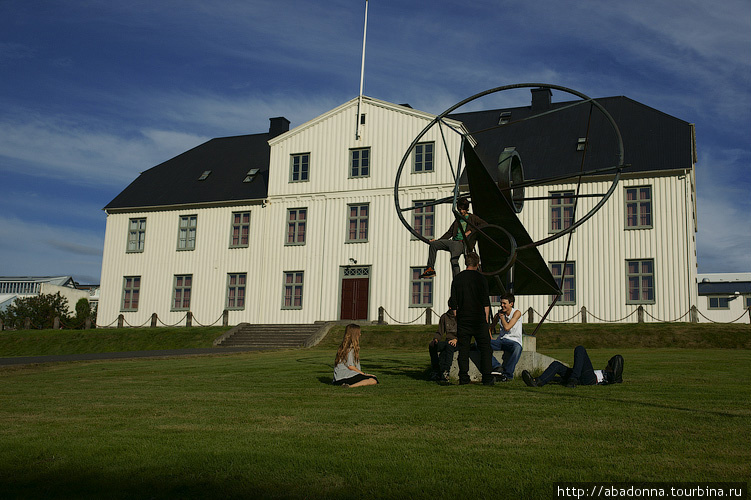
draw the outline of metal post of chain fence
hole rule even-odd
[[[192,312],[188,311],[186,314],[186,327],[191,327],[192,325],[192,321],[193,315],[192,317]]]
[[[118,328],[123,328],[124,326],[124,316],[123,314],[119,314],[117,322]]]
[[[432,324],[431,322],[432,310],[431,308],[427,308],[425,312],[426,312],[425,317],[425,323],[426,325],[430,325]]]
[[[699,322],[698,311],[696,305],[692,305],[690,309],[690,322],[693,323],[697,323]]]
[[[527,311],[528,317],[528,321],[526,322],[530,324],[533,323],[534,317],[534,311],[532,307],[529,307]]]
[[[87,317],[85,321],[85,328],[86,330],[91,329],[92,321],[90,317]]]
[[[384,310],[383,306],[379,306],[378,313],[378,324],[382,325],[385,324],[384,317]]]
[[[582,306],[581,309],[581,322],[582,324],[586,324],[587,322],[587,310],[585,306]]]
[[[398,321],[389,314],[384,307],[384,312],[385,316],[388,316],[394,323],[401,324],[405,325],[414,323],[418,321],[427,311],[429,309],[424,309],[422,313],[416,318],[413,320],[409,322],[402,322]]]
[[[746,309],[748,309],[749,320],[749,324],[751,324],[751,306],[750,306]]]
[[[24,329],[27,330],[31,329],[31,320],[29,317],[25,317],[27,318],[24,318]]]
[[[644,323],[644,310],[643,306],[639,305],[637,309],[638,313],[637,317],[638,317],[637,321],[639,322],[637,323]]]
[[[151,328],[153,328],[157,327],[158,316],[157,313],[153,312],[151,316],[151,320],[150,324]]]
[[[228,327],[229,319],[229,311],[226,309],[224,309],[222,315],[222,326],[224,327]]]

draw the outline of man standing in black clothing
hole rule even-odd
[[[451,297],[457,305],[457,327],[459,380],[460,384],[470,384],[469,369],[469,356],[471,340],[473,335],[480,353],[480,371],[482,375],[482,381],[484,385],[493,385],[494,381],[491,372],[491,363],[492,351],[488,323],[490,303],[489,298],[489,291],[486,279],[478,271],[480,257],[474,252],[470,252],[465,257],[466,270],[461,272],[454,278],[451,288]]]

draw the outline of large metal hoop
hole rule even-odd
[[[625,167],[624,160],[625,156],[622,137],[619,129],[614,119],[606,109],[594,99],[578,91],[558,85],[539,83],[520,83],[493,88],[476,94],[461,101],[447,109],[431,121],[414,139],[403,156],[397,171],[394,186],[394,201],[397,215],[403,225],[417,238],[424,242],[429,243],[428,239],[418,233],[404,217],[403,212],[415,209],[417,207],[402,208],[399,199],[399,184],[405,166],[410,158],[415,147],[430,129],[437,125],[444,124],[453,131],[459,133],[464,137],[472,135],[472,131],[459,132],[444,121],[446,117],[461,107],[480,98],[496,93],[512,89],[529,88],[539,88],[556,90],[576,96],[582,100],[569,105],[549,110],[524,119],[528,121],[546,115],[562,111],[571,107],[588,103],[602,114],[610,125],[617,140],[617,165],[592,171],[581,171],[577,174],[562,178],[567,179],[578,177],[578,187],[586,175],[600,175],[606,172],[613,173],[613,179],[609,188],[596,205],[583,216],[572,223],[569,227],[549,236],[516,248],[521,250],[546,244],[563,236],[569,234],[588,220],[607,202],[614,192],[620,179],[621,173]],[[459,180],[461,176],[461,170],[459,166],[454,172],[455,179],[454,196],[435,201],[433,204],[448,203],[455,203],[459,195]],[[550,177],[537,179],[533,182],[515,183],[516,189],[533,185],[540,185],[562,179]]]

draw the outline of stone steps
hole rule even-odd
[[[215,341],[214,345],[222,347],[250,347],[262,349],[282,349],[303,347],[314,345],[331,327],[324,323],[306,324],[257,324],[241,323]]]

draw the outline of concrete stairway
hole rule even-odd
[[[313,346],[327,333],[332,324],[327,323],[301,324],[257,324],[241,323],[214,341],[214,345],[220,347],[248,347],[262,349],[284,349]]]

